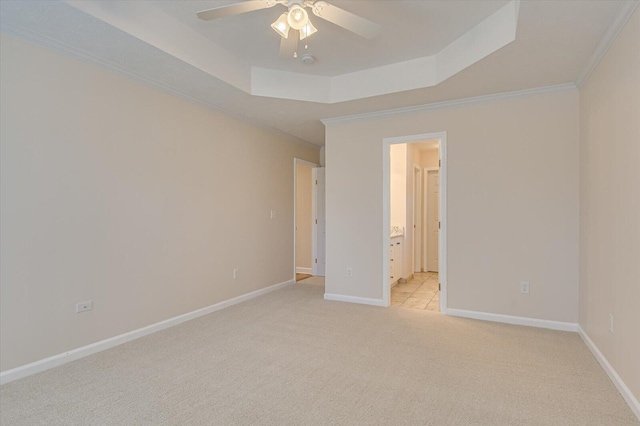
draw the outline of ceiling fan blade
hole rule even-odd
[[[198,18],[204,20],[211,20],[226,17],[268,8],[273,6],[278,3],[274,1],[264,0],[250,0],[242,2],[214,8],[197,12]]]
[[[299,31],[292,28],[288,32],[288,38],[281,38],[280,51],[279,56],[283,59],[293,59],[295,53],[297,49],[299,38]]]
[[[334,24],[339,26],[367,39],[373,39],[381,32],[381,25],[361,17],[345,10],[332,5],[323,1],[319,1],[313,4],[312,10],[315,15]]]

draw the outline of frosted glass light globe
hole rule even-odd
[[[301,30],[308,22],[308,13],[304,8],[299,5],[293,5],[289,10],[288,14],[287,21],[290,27],[296,30]]]

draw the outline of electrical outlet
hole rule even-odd
[[[81,302],[76,304],[76,313],[79,313],[89,311],[93,309],[93,305],[91,300],[89,301]]]
[[[233,279],[237,279],[238,277],[238,269],[234,269],[233,272]]]
[[[614,319],[613,314],[609,314],[609,330],[612,334],[614,331]]]
[[[346,274],[348,277],[352,277],[353,275],[352,268],[347,268],[346,270]]]
[[[530,286],[529,282],[522,281],[521,283],[520,281],[520,292],[524,294],[529,294],[530,292]]]

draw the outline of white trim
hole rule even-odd
[[[312,268],[304,267],[296,267],[296,273],[301,274],[312,274]]]
[[[448,189],[448,174],[447,149],[448,145],[446,131],[438,144],[439,160],[439,170],[438,174],[439,178],[439,218],[441,225],[439,232],[439,247],[438,280],[441,287],[439,295],[439,304],[440,310],[443,314],[447,314],[448,298],[447,284],[448,282],[448,260],[447,256],[448,240],[448,226],[447,211]]]
[[[578,327],[578,333],[584,342],[611,380],[625,400],[635,415],[640,421],[640,403],[617,373],[613,367],[579,324]]]
[[[446,191],[446,156],[447,132],[438,132],[386,138],[382,139],[382,154],[383,186],[382,203],[383,215],[382,238],[383,245],[382,252],[382,290],[384,306],[390,306],[390,284],[389,280],[390,272],[389,246],[390,240],[390,145],[439,139],[439,154],[441,159],[440,178],[440,216],[441,226],[439,240],[439,280],[441,285],[440,298],[440,312],[446,315],[447,297],[447,235],[446,230],[447,226]]]
[[[422,186],[423,175],[422,174],[422,170],[419,165],[413,163],[413,175],[412,177],[414,182],[413,193],[413,210],[412,214],[413,220],[412,239],[413,237],[412,246],[412,268],[409,274],[413,274],[416,272],[421,272],[424,266],[422,260],[420,260],[420,269],[416,271],[416,244],[418,239],[420,242],[420,258],[421,259],[424,250],[422,243],[422,234],[419,239],[415,237],[418,235],[418,227],[421,235],[423,230],[423,222],[422,218],[423,212],[423,206],[424,190]],[[416,195],[418,192],[420,200],[419,207],[420,217],[416,219],[416,212],[417,208]],[[416,188],[416,170],[419,176],[420,188]],[[420,227],[417,226],[418,220],[420,221]],[[405,252],[406,250],[408,247],[405,247]],[[403,271],[405,268],[403,264]]]
[[[312,205],[311,210],[313,215],[312,224],[312,270],[311,274],[315,276],[326,276],[326,239],[323,243],[323,247],[324,251],[323,256],[319,256],[319,252],[318,248],[319,244],[318,229],[318,225],[317,221],[318,215],[318,171],[325,168],[322,166],[316,166],[312,171]],[[321,272],[319,269],[319,265],[316,260],[321,257],[325,264]],[[326,232],[326,212],[323,212],[325,230]],[[325,204],[325,211],[326,209],[326,194],[324,194],[323,193]],[[325,174],[325,191],[326,192],[326,172]]]
[[[637,1],[624,1],[619,7],[617,12],[592,54],[586,66],[578,77],[576,84],[580,89],[586,82],[591,74],[605,55],[617,37],[640,3]]]
[[[294,158],[293,188],[293,271],[294,271],[292,280],[293,279],[295,283],[296,273],[306,273],[306,272],[298,272],[298,268],[296,264],[296,254],[297,246],[296,248],[297,230],[297,164],[305,165],[313,169],[319,167],[319,165],[315,163],[295,157]],[[315,249],[313,247],[314,242],[312,237],[312,251],[315,252]],[[312,202],[312,213],[313,211],[313,200]],[[314,191],[314,187],[312,185],[312,191]],[[313,260],[314,253],[312,253],[312,258]],[[313,272],[308,272],[310,275]]]
[[[329,293],[324,293],[324,299],[327,300],[345,302],[361,304],[382,307],[388,306],[383,299],[379,299],[367,298],[351,296]],[[387,279],[387,284],[389,281]]]
[[[317,275],[318,269],[317,263],[318,251],[318,229],[316,221],[317,219],[317,197],[318,193],[317,188],[317,171],[314,169],[312,172],[312,181],[311,208],[312,218],[311,241],[312,252],[311,255],[311,263],[312,265],[310,274]]]
[[[530,89],[494,94],[445,101],[413,106],[345,116],[321,119],[321,122],[326,126],[370,119],[377,119],[397,115],[416,113],[446,108],[459,107],[482,103],[504,100],[525,98],[544,94],[561,93],[573,91],[577,90],[577,86],[573,83],[561,84]]]
[[[0,385],[38,373],[64,364],[111,348],[196,318],[209,314],[293,284],[296,280],[289,280],[248,293],[202,308],[125,333],[56,355],[5,371],[0,373]]]
[[[382,241],[383,248],[382,253],[382,284],[383,306],[387,307],[390,306],[390,295],[391,289],[390,276],[390,257],[389,248],[391,243],[390,230],[391,223],[390,222],[390,149],[391,141],[382,140],[382,154],[383,186],[382,192],[383,212]]]
[[[577,332],[578,330],[578,324],[574,323],[548,320],[499,314],[465,310],[459,309],[449,308],[446,312],[447,315],[488,321],[542,328],[555,330]]]

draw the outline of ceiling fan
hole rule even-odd
[[[281,36],[280,57],[285,58],[294,57],[299,39],[303,40],[318,31],[311,22],[307,10],[308,7],[315,16],[330,22],[367,39],[373,39],[378,35],[381,29],[380,25],[345,10],[332,5],[324,1],[308,0],[248,0],[242,2],[201,11],[197,13],[198,18],[207,21],[273,7],[277,5],[282,5],[288,9],[270,26]]]

